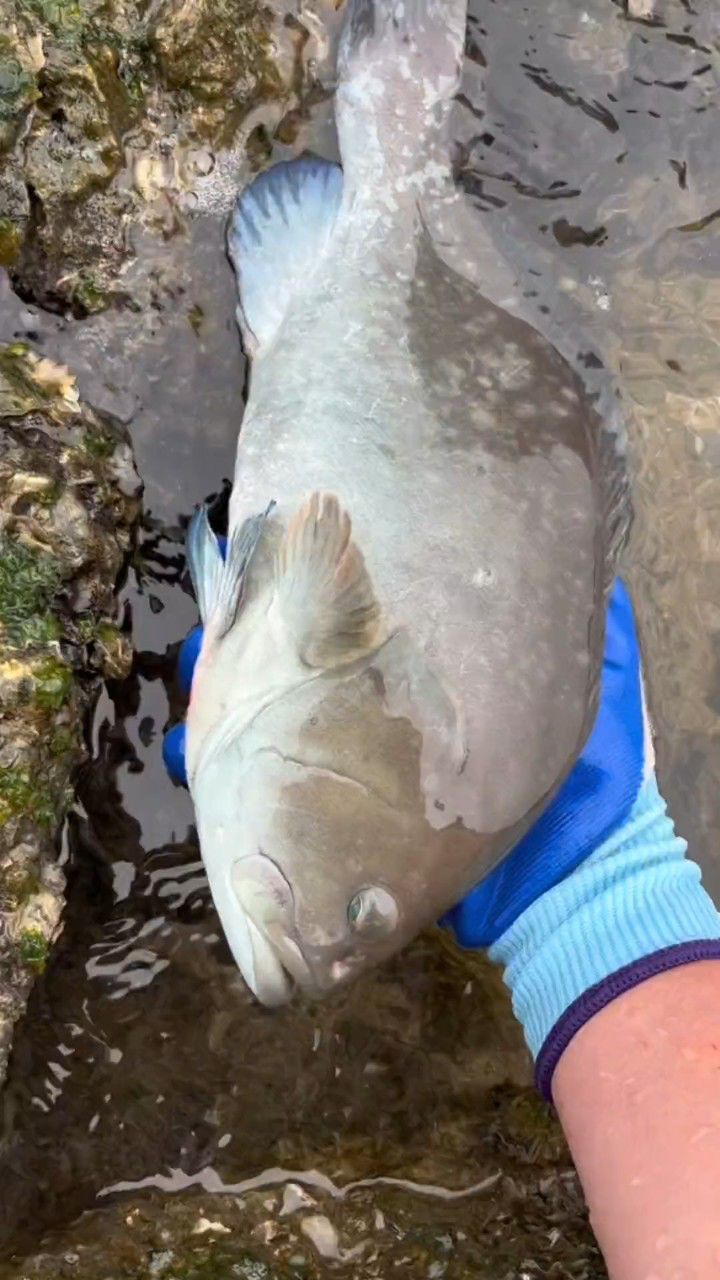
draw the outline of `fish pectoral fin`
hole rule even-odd
[[[277,556],[275,572],[276,598],[285,626],[292,637],[301,661],[312,667],[333,667],[353,660],[376,647],[380,639],[381,613],[362,554],[352,539],[351,519],[334,495],[317,493],[312,494],[291,520]]]
[[[245,520],[234,532],[228,543],[226,555],[224,560],[215,534],[211,528],[205,506],[197,510],[190,524],[187,540],[187,559],[203,625],[207,625],[212,618],[217,639],[227,633],[235,621],[243,598],[246,576],[254,553],[261,538],[266,520],[275,504],[270,503],[266,511]]]

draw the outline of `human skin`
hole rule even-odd
[[[720,1275],[720,961],[709,960],[667,971],[646,981],[607,1005],[576,1034],[560,1059],[553,1078],[553,1097],[579,1173],[590,1210],[591,1223],[613,1280],[717,1280]]]

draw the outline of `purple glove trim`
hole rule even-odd
[[[590,988],[571,1004],[555,1024],[544,1042],[535,1064],[535,1084],[545,1100],[552,1103],[552,1079],[560,1058],[578,1031],[595,1015],[619,996],[629,991],[651,977],[686,964],[704,960],[720,960],[720,939],[675,944],[637,960],[617,971]]]

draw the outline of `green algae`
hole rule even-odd
[[[42,931],[36,928],[28,928],[21,933],[19,941],[19,955],[22,962],[40,974],[45,970],[49,953],[49,943]]]
[[[43,409],[49,405],[52,398],[51,393],[33,378],[27,361],[28,349],[26,344],[18,342],[0,348],[0,418],[23,415]]]
[[[28,18],[40,23],[48,29],[54,37],[64,42],[72,43],[80,38],[87,26],[89,16],[77,0],[17,0],[18,10]]]
[[[0,204],[0,264],[9,267],[14,285],[25,298],[53,311],[69,311],[79,319],[104,311],[111,305],[130,308],[133,300],[118,286],[133,249],[127,228],[163,216],[134,181],[134,166],[144,156],[165,156],[163,120],[174,118],[181,177],[179,188],[170,183],[168,201],[174,211],[187,179],[181,157],[201,139],[215,146],[233,146],[246,113],[261,102],[286,96],[287,90],[276,67],[272,32],[278,16],[256,0],[154,0],[151,5],[144,0],[10,0],[8,34],[0,37],[0,149],[7,152]]]
[[[58,658],[49,655],[33,668],[34,692],[34,701],[37,706],[48,711],[57,711],[70,699],[73,683],[72,669]]]
[[[18,57],[14,55],[7,40],[3,38],[0,42],[0,120],[12,123],[16,121],[20,112],[34,101],[38,96],[36,80],[32,73],[23,67]]]
[[[58,621],[51,609],[53,598],[60,584],[60,575],[57,564],[51,556],[34,551],[4,536],[0,536],[0,626],[7,642],[18,648],[44,644],[57,640],[60,630]]]
[[[84,314],[96,314],[106,309],[109,304],[108,293],[103,287],[97,276],[91,272],[81,272],[77,282],[74,286],[72,292],[72,301],[81,308]]]
[[[178,4],[171,0],[161,6],[159,19],[152,32],[152,41],[162,76],[170,87],[187,91],[196,102],[230,101],[254,97],[264,79],[277,86],[277,73],[272,62],[267,10],[255,0],[200,0],[192,23],[177,21]]]
[[[232,1248],[219,1243],[203,1252],[203,1256],[171,1267],[172,1280],[285,1280],[288,1273],[284,1270],[271,1269],[264,1261],[245,1251],[239,1254]]]
[[[57,813],[57,799],[51,786],[42,774],[31,773],[30,768],[7,766],[0,766],[0,824],[16,817],[25,817],[43,827],[49,827],[54,824]]]
[[[107,459],[112,456],[115,448],[115,441],[99,429],[91,429],[86,431],[83,437],[83,448],[90,456],[96,459],[103,460]]]
[[[188,319],[191,327],[195,334],[199,336],[205,317],[204,309],[198,303],[194,303],[191,307],[188,313]]]
[[[52,731],[48,740],[48,749],[50,756],[54,759],[60,759],[70,757],[77,747],[78,743],[78,734],[70,728],[65,726],[59,726]]]
[[[23,236],[21,228],[10,217],[0,216],[0,266],[11,266],[18,256],[22,243]]]
[[[57,481],[50,481],[45,487],[36,491],[33,495],[34,502],[41,507],[50,508],[55,505],[62,495],[62,488]]]
[[[83,717],[99,687],[99,663],[79,641],[72,601],[85,602],[79,619],[88,619],[96,636],[114,635],[115,583],[132,541],[132,527],[138,514],[140,484],[134,485],[126,430],[108,415],[99,415],[80,403],[72,373],[19,341],[0,348],[0,503],[4,520],[0,538],[0,942],[0,985],[4,994],[0,1016],[0,1083],[6,1070],[14,1025],[23,1012],[33,982],[46,966],[49,948],[58,933],[65,880],[57,865],[57,830],[71,800],[73,772],[80,755]],[[124,467],[108,462],[117,445],[123,445]]]

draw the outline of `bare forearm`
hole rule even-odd
[[[720,1275],[720,960],[691,964],[653,977],[609,1004],[580,1030],[562,1055],[553,1078],[553,1095],[585,1190],[593,1227],[613,1280],[717,1280]]]

